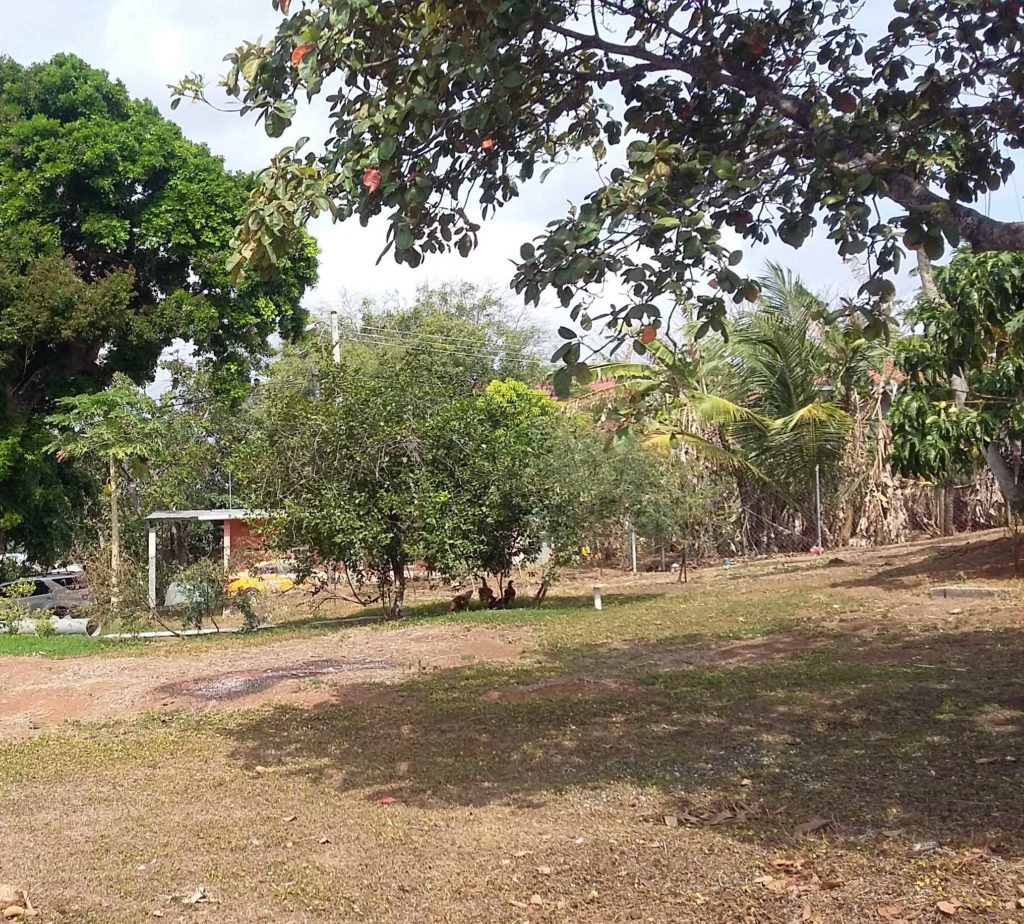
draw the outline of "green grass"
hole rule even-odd
[[[410,605],[403,620],[394,622],[374,621],[376,614],[372,608],[348,617],[325,619],[318,616],[293,621],[256,633],[208,635],[183,639],[135,640],[130,641],[91,639],[80,636],[39,637],[29,636],[0,636],[0,655],[35,655],[57,658],[134,653],[165,655],[224,648],[249,647],[297,637],[332,634],[365,625],[376,626],[378,631],[389,632],[427,623],[528,628],[536,633],[540,646],[564,648],[636,639],[653,640],[684,635],[704,640],[723,640],[753,638],[792,630],[821,631],[807,614],[815,610],[815,596],[802,590],[766,595],[755,594],[742,596],[692,585],[689,589],[668,594],[606,589],[603,611],[595,611],[590,595],[550,596],[542,607],[534,607],[527,596],[510,610],[472,610],[450,614],[444,601]]]
[[[90,655],[119,653],[127,651],[138,651],[142,646],[142,641],[108,640],[71,635],[43,637],[27,635],[0,635],[0,656],[18,656],[35,655],[56,659]]]

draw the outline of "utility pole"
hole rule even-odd
[[[340,336],[337,311],[333,310],[330,313],[330,327],[333,357],[334,364],[340,364],[341,352]]]

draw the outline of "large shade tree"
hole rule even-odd
[[[340,218],[387,215],[394,259],[414,266],[431,253],[454,249],[467,256],[476,244],[479,223],[518,195],[521,184],[586,150],[607,168],[593,192],[535,241],[524,244],[512,285],[532,302],[553,288],[578,321],[559,356],[572,371],[584,361],[576,337],[599,318],[587,316],[588,296],[614,278],[627,293],[604,313],[611,337],[637,337],[638,350],[675,304],[696,305],[702,331],[724,328],[727,302],[756,299],[757,283],[736,271],[742,255],[733,244],[781,240],[798,248],[814,232],[827,234],[842,257],[858,256],[871,270],[858,302],[877,328],[907,246],[938,259],[947,245],[966,241],[977,251],[1024,250],[1024,222],[996,220],[975,206],[979,198],[1005,185],[1014,167],[1009,152],[1024,140],[1024,24],[1017,3],[893,0],[885,27],[874,17],[883,5],[841,0],[802,0],[790,3],[703,0],[693,3],[554,0],[399,0],[384,5],[363,0],[273,0],[285,17],[270,40],[245,43],[232,53],[224,87],[275,136],[285,131],[302,99],[324,96],[330,115],[324,144],[311,151],[284,149],[263,174],[238,237],[236,270],[247,264],[266,274],[308,218],[329,210]],[[181,96],[205,96],[202,79],[192,76],[176,88]]]
[[[204,146],[190,142],[148,102],[131,99],[124,86],[74,56],[62,55],[29,67],[0,58],[0,545],[14,541],[44,559],[58,551],[31,529],[33,521],[58,514],[64,522],[73,513],[64,484],[43,451],[38,421],[60,398],[101,390],[119,372],[140,383],[152,375],[162,351],[179,337],[192,342],[198,354],[217,358],[223,370],[245,375],[254,360],[264,354],[270,334],[294,337],[305,324],[299,299],[316,274],[316,247],[302,235],[272,281],[231,282],[226,265],[231,239],[253,184],[250,177],[233,174]]]

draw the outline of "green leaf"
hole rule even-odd
[[[523,243],[520,248],[520,256],[523,261],[529,261],[533,259],[535,254],[535,249],[533,244],[529,243]]]
[[[552,377],[552,385],[556,395],[562,398],[567,398],[571,392],[573,377],[572,372],[568,369],[563,367],[557,370]]]
[[[715,158],[712,164],[712,171],[717,178],[722,179],[728,179],[733,177],[735,172],[734,164],[727,157],[721,156]]]

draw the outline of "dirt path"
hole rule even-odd
[[[267,701],[311,704],[344,698],[345,685],[370,682],[392,683],[417,672],[461,665],[474,660],[497,662],[519,658],[530,640],[528,630],[443,625],[411,627],[398,632],[364,628],[341,633],[234,648],[201,650],[186,656],[147,655],[114,658],[90,657],[51,661],[36,657],[0,658],[0,736],[23,736],[67,720],[102,720],[137,714],[152,708],[245,708]]]

